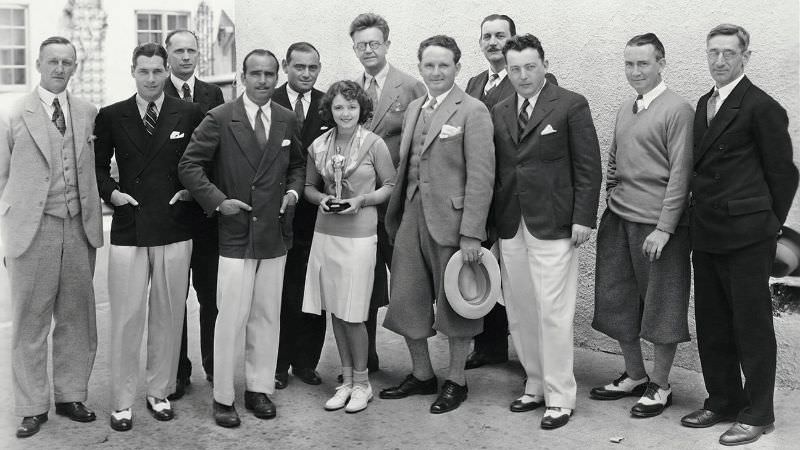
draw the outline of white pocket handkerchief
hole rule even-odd
[[[455,127],[447,124],[443,124],[439,137],[440,139],[444,139],[455,136],[462,133],[463,131],[462,127]]]
[[[290,145],[291,141],[288,139],[284,139],[282,142],[281,146],[284,147]]]
[[[549,123],[542,131],[540,134],[541,135],[547,135],[552,134],[557,132]]]
[[[172,140],[176,139],[180,139],[184,137],[186,135],[182,132],[177,131],[173,131],[170,135],[170,139]]]
[[[321,126],[320,129],[322,131],[328,130],[330,128],[327,126]]]

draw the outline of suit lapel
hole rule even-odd
[[[481,99],[483,96],[483,92],[488,81],[488,71],[484,71],[477,75],[474,83],[470,92],[466,92],[471,96],[475,98]]]
[[[36,90],[25,100],[25,110],[23,114],[23,119],[33,139],[49,166],[51,162],[50,151],[50,146],[47,128],[50,124],[46,116],[46,112],[41,104],[41,101],[37,91]]]
[[[515,145],[519,145],[519,129],[517,120],[516,105],[516,97],[514,97],[509,101],[503,102],[503,108],[501,112],[502,116],[502,120],[501,121],[502,125],[506,127],[509,135],[510,135],[512,140]]]
[[[276,110],[277,104],[270,103],[271,115],[269,135],[267,141],[267,147],[260,159],[260,163],[256,174],[256,178],[260,176],[264,173],[271,167],[275,160],[282,150],[282,141],[287,134],[286,132],[288,125]]]
[[[725,100],[722,104],[717,113],[709,125],[704,135],[695,157],[695,161],[700,161],[705,153],[717,139],[727,128],[737,115],[739,111],[742,99],[747,90],[751,84],[748,78],[744,77]],[[706,105],[702,106],[703,113],[706,113]]]
[[[390,64],[387,75],[377,104],[373,112],[373,116],[369,129],[374,130],[384,117],[391,106],[397,99],[399,95],[398,87],[402,85],[402,81],[397,75],[396,70]],[[363,76],[362,78],[362,85],[363,83]]]
[[[122,119],[122,128],[128,136],[129,140],[133,145],[136,151],[141,154],[145,154],[144,144],[146,135],[146,131],[136,103],[136,96],[135,95],[127,100],[124,107]]]
[[[423,146],[421,154],[425,152],[431,144],[439,135],[442,127],[451,116],[456,112],[458,105],[462,102],[464,94],[462,90],[455,85],[452,90],[433,114]]]
[[[519,139],[520,142],[524,140],[543,120],[553,109],[553,104],[558,98],[555,89],[547,82],[541,91],[535,105],[531,116],[526,126]]]
[[[233,109],[231,122],[229,126],[234,137],[238,144],[239,148],[252,168],[254,172],[258,169],[262,154],[255,137],[254,131],[249,123],[241,95],[235,102]]]
[[[408,155],[413,138],[414,129],[420,114],[422,105],[427,97],[422,97],[411,102],[408,107],[410,110],[408,120],[403,122],[402,130],[401,145],[399,149],[399,158],[402,167],[403,158]]]
[[[75,151],[75,157],[76,161],[79,161],[85,144],[87,141],[87,137],[85,133],[86,129],[86,119],[84,109],[77,106],[74,97],[68,93],[68,102],[70,110],[70,116],[72,124],[73,136],[73,140]]]
[[[162,150],[166,141],[174,129],[180,118],[176,102],[184,101],[170,97],[165,96],[157,121],[155,133],[151,138],[148,151],[146,152],[144,161],[137,172],[137,174],[144,170]]]

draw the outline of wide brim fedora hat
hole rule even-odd
[[[476,319],[484,317],[493,307],[501,296],[501,276],[499,264],[491,252],[481,248],[482,255],[479,263],[464,263],[461,251],[456,251],[449,260],[444,273],[444,288],[447,299],[453,310],[462,317],[469,319]]]
[[[771,276],[775,277],[796,276],[800,276],[800,233],[788,227],[783,226],[777,242],[775,258],[773,263]]]

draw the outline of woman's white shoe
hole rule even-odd
[[[336,388],[336,392],[333,397],[326,402],[323,409],[330,411],[334,411],[342,408],[346,405],[349,398],[350,398],[353,391],[353,386],[350,384],[343,384]]]
[[[368,402],[372,400],[373,396],[371,385],[369,383],[365,386],[359,384],[355,384],[351,392],[350,400],[347,404],[345,410],[348,413],[355,413],[366,409]]]

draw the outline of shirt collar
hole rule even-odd
[[[538,100],[540,94],[547,82],[547,80],[544,80],[543,84],[537,92],[531,97],[527,99],[530,105],[531,109],[533,108]],[[525,97],[521,96],[522,95],[517,94],[517,113],[519,114],[521,107],[525,100]]]
[[[136,95],[136,102],[140,110],[146,113],[149,103],[150,102],[141,97],[138,92]],[[157,113],[160,113],[164,100],[164,93],[162,92],[158,98],[154,100],[155,105]]]
[[[41,85],[37,85],[37,89],[40,99],[44,104],[48,106],[52,106],[53,101],[54,97],[59,99],[59,103],[62,109],[63,110],[67,108],[67,96],[66,89],[58,94],[55,94],[42,87]]]
[[[733,89],[737,86],[744,76],[743,72],[738,78],[724,86],[719,88],[715,88],[718,92],[719,96],[719,100],[717,102],[718,108],[731,93]]]
[[[310,102],[310,90],[305,93],[300,93],[291,88],[290,84],[288,82],[286,83],[287,95],[289,98],[290,104],[294,105],[296,101],[298,96],[301,96],[304,102]]]
[[[187,83],[189,85],[190,93],[194,96],[195,88],[195,81],[196,79],[194,73],[185,81],[179,78],[172,73],[170,75],[170,79],[179,94],[182,96],[182,88],[184,83]]]
[[[245,92],[242,96],[245,108],[249,118],[254,121],[258,110],[259,106],[255,104],[252,100],[251,101]],[[265,116],[267,121],[271,121],[271,98],[267,103],[260,107],[264,116]]]
[[[389,64],[387,63],[382,70],[373,77],[364,71],[364,85],[365,89],[368,87],[371,79],[375,78],[378,88],[380,89],[384,86],[386,79],[388,75],[389,68]]]
[[[437,109],[442,103],[447,96],[448,96],[455,86],[455,82],[452,87],[445,92],[435,97],[436,101],[436,105],[435,105],[434,109]],[[432,97],[429,91],[428,93],[427,99],[423,105],[423,108],[427,107],[431,102]]]
[[[647,109],[653,100],[665,91],[667,87],[663,80],[659,84],[648,92],[642,95],[643,109]]]

